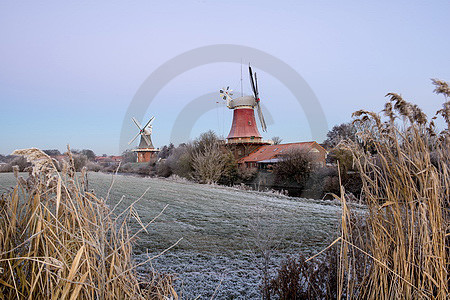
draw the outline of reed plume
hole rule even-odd
[[[354,114],[360,129],[358,134],[362,145],[348,141],[340,146],[351,151],[363,181],[363,195],[368,207],[367,224],[365,232],[358,236],[352,234],[350,213],[343,190],[341,199],[343,208],[342,212],[341,253],[340,257],[339,286],[340,297],[368,299],[448,299],[449,295],[449,212],[450,202],[449,128],[436,132],[434,118],[429,122],[419,107],[408,102],[396,93],[388,93],[389,100],[382,111],[387,120],[373,112],[359,111]],[[450,103],[447,98],[450,94],[450,90],[447,83],[434,79],[435,92],[445,96],[445,102],[442,109],[437,112],[444,120],[450,126]],[[362,280],[355,280],[356,263],[354,259],[355,251],[363,253],[369,258],[364,268],[365,274]],[[363,238],[367,241],[361,246],[356,246],[354,240],[358,238]]]
[[[103,199],[86,190],[83,186],[83,179],[76,174],[69,152],[69,161],[64,163],[63,172],[58,172],[51,158],[38,149],[17,150],[12,154],[25,156],[32,164],[31,176],[26,180],[17,175],[18,183],[11,193],[0,195],[0,299],[165,299],[170,296],[177,300],[177,295],[172,286],[172,278],[168,276],[154,276],[146,283],[136,272],[136,264],[132,258],[132,236],[127,226],[132,217],[133,208],[129,208],[118,218]]]

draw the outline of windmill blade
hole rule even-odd
[[[136,133],[136,136],[128,143],[129,145],[134,142],[134,140],[140,135],[140,131],[137,135]]]
[[[262,129],[265,133],[267,128],[266,125],[262,111],[261,107],[259,102],[258,101],[257,107],[258,115],[261,125],[261,126]]]
[[[257,98],[257,93],[253,77],[253,75],[252,69],[249,63],[249,68],[250,78],[252,89],[254,93],[255,98]]]
[[[233,95],[232,91],[233,91],[229,86],[225,89],[226,88],[223,88],[219,90],[220,94],[219,95],[223,100],[227,100],[231,99],[232,94]]]
[[[220,88],[219,95],[223,100],[225,100],[227,99],[226,93],[224,88],[222,88],[221,90]]]
[[[142,128],[142,127],[140,123],[133,117],[132,118],[132,119],[135,124],[139,129],[140,131]]]
[[[257,76],[256,72],[254,73],[255,77],[255,87],[256,93],[255,97],[258,102],[259,102],[259,93],[258,89]]]
[[[147,136],[148,135],[142,134],[142,136],[146,142],[149,147],[151,145],[151,141],[150,140]]]
[[[147,125],[148,127],[151,123],[155,118],[156,117],[152,116],[145,126],[141,129],[143,129],[147,128]]]

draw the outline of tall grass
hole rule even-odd
[[[12,192],[1,196],[0,203],[0,299],[162,299],[166,296],[178,297],[172,287],[171,278],[166,276],[154,276],[146,282],[140,279],[136,271],[136,264],[132,258],[132,245],[135,235],[131,234],[127,225],[132,217],[139,221],[132,206],[119,214],[108,206],[105,199],[99,198],[92,193],[87,191],[83,171],[80,177],[76,176],[72,157],[69,150],[69,162],[64,164],[62,172],[58,172],[51,158],[38,149],[16,150],[14,154],[25,156],[32,164],[31,176],[26,180],[16,174],[18,183]]]
[[[448,84],[438,80],[433,80],[436,93],[444,95],[445,101],[442,109],[429,121],[420,108],[404,100],[400,95],[391,93],[383,111],[384,117],[369,111],[359,111],[354,114],[356,123],[360,126],[359,137],[363,147],[355,143],[348,142],[343,146],[352,152],[357,167],[362,177],[363,185],[362,193],[368,207],[365,231],[355,234],[345,196],[342,196],[342,218],[341,247],[339,271],[339,297],[370,299],[449,299],[449,257],[450,157],[450,103],[448,99],[450,92]],[[434,121],[438,115],[442,117],[447,128],[437,132]],[[357,252],[364,254],[367,259],[362,269],[356,265],[361,262],[355,259]],[[362,280],[355,279],[362,274],[356,274],[363,271]]]

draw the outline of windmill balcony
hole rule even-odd
[[[234,144],[245,143],[264,144],[268,144],[272,145],[274,141],[270,140],[255,139],[247,138],[234,138],[232,139],[228,139],[226,142],[226,144]]]

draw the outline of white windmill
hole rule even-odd
[[[137,162],[148,162],[151,158],[155,157],[159,149],[155,149],[153,145],[151,137],[152,133],[152,123],[156,117],[152,116],[148,122],[143,127],[133,116],[132,120],[137,127],[138,127],[139,131],[129,143],[130,144],[134,142],[139,136],[141,137],[140,142],[138,148],[133,151],[138,152]]]
[[[140,149],[145,148],[154,148],[151,140],[152,128],[152,123],[155,118],[154,116],[150,118],[150,119],[145,126],[143,126],[133,117],[132,119],[135,125],[138,127],[139,131],[135,136],[129,143],[130,144],[134,142],[137,137],[141,136],[141,138],[140,143],[138,148]]]

